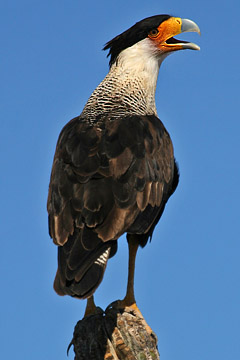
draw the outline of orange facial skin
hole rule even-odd
[[[148,36],[151,40],[155,42],[156,46],[163,52],[166,52],[179,50],[183,49],[183,45],[181,41],[178,41],[174,39],[172,43],[167,43],[167,40],[181,33],[182,33],[182,19],[178,17],[172,17],[160,24],[158,28],[151,31],[148,35]]]
[[[166,20],[159,25],[159,27],[149,32],[148,36],[155,44],[157,48],[163,52],[167,52],[185,49],[187,48],[195,50],[199,50],[199,47],[197,45],[183,41],[177,40],[173,38],[174,36],[182,33],[188,31],[194,31],[200,33],[198,26],[190,20],[184,19],[177,17],[171,17],[167,20]],[[168,39],[171,39],[168,43]]]

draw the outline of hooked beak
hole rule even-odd
[[[182,19],[181,32],[181,33],[186,32],[197,32],[200,36],[201,34],[200,29],[196,23],[191,20],[187,19]],[[182,45],[182,49],[189,49],[196,50],[200,50],[200,47],[194,43],[190,42],[181,41],[181,42],[177,43]]]
[[[200,47],[194,43],[175,39],[174,36],[175,36],[184,32],[197,32],[200,36],[200,30],[197,24],[191,20],[187,19],[183,19],[175,17],[172,17],[160,24],[158,28],[158,35],[153,36],[149,35],[152,40],[156,42],[156,46],[163,52],[167,52],[185,49],[200,50]]]

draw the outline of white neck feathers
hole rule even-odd
[[[120,116],[131,114],[138,115],[157,115],[155,103],[155,94],[159,68],[164,57],[156,53],[156,49],[149,38],[147,38],[122,51],[113,65],[105,78],[93,92],[83,110],[82,115],[92,118],[99,114],[111,111]]]

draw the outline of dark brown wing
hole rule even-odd
[[[116,252],[117,240],[124,232],[139,234],[139,240],[142,246],[146,243],[161,215],[168,198],[176,188],[178,176],[174,160],[172,144],[169,136],[163,125],[156,116],[132,116],[124,118],[115,118],[108,115],[100,118],[97,123],[91,124],[81,117],[71,120],[63,129],[59,137],[53,164],[48,197],[49,227],[50,236],[59,247],[58,262],[58,269],[54,286],[56,291],[62,295],[67,294],[83,298],[90,296],[101,282],[108,258]]]

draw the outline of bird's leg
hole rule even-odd
[[[119,308],[123,309],[126,307],[130,307],[134,310],[138,311],[141,315],[141,313],[136,304],[136,302],[134,292],[134,282],[135,264],[136,256],[139,245],[139,243],[137,239],[138,238],[133,235],[128,235],[128,247],[129,251],[128,272],[128,276],[127,291],[125,296],[123,300],[118,300],[116,303],[117,308]]]
[[[136,306],[136,302],[134,292],[134,284],[135,264],[136,256],[139,245],[139,243],[137,239],[132,235],[131,234],[128,238],[129,259],[128,266],[128,277],[127,290],[126,294],[124,298],[121,302],[122,307],[129,306]]]
[[[94,301],[93,295],[87,299],[87,303],[84,316],[85,317],[96,313],[97,308]]]
[[[128,272],[128,276],[127,291],[125,296],[123,300],[119,300],[115,301],[108,306],[106,310],[106,312],[109,308],[113,308],[122,309],[129,308],[128,310],[126,309],[126,311],[131,311],[135,312],[136,315],[141,318],[142,323],[145,325],[146,331],[150,334],[152,334],[152,330],[146,322],[138,307],[137,308],[134,292],[134,282],[135,264],[136,256],[139,245],[139,240],[138,242],[137,236],[131,235],[128,234],[128,238],[127,236],[128,242],[129,253]]]
[[[137,315],[140,316],[145,324],[146,331],[150,334],[152,334],[152,330],[146,322],[143,316],[136,303],[134,292],[134,284],[135,264],[136,256],[139,245],[139,242],[137,238],[133,235],[128,235],[129,260],[128,265],[128,276],[127,291],[125,296],[124,299],[117,302],[117,306],[118,308],[122,308],[129,307],[139,314]]]
[[[126,307],[131,307],[138,310],[134,294],[134,282],[135,264],[136,256],[139,244],[137,238],[132,235],[128,235],[127,239],[128,241],[129,256],[128,267],[128,278],[127,289],[126,294],[123,300],[119,300],[115,301],[108,306],[108,308],[113,307],[115,307],[119,309],[123,309]]]

